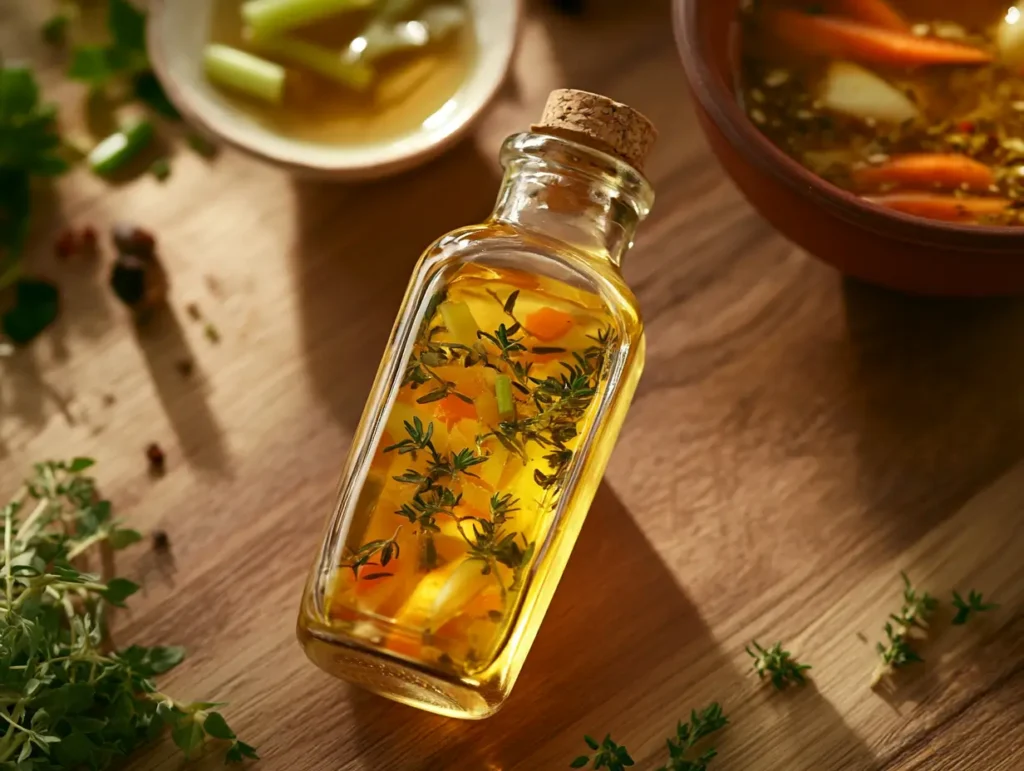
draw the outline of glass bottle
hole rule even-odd
[[[302,598],[297,632],[308,656],[324,670],[395,700],[452,717],[483,718],[497,711],[512,689],[571,552],[614,445],[644,364],[644,336],[636,301],[621,277],[620,265],[653,201],[652,188],[639,170],[656,133],[648,120],[630,108],[586,91],[553,91],[540,124],[506,140],[500,156],[506,173],[495,210],[487,222],[448,233],[428,248],[418,263],[353,442],[334,512]]]

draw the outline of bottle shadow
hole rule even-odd
[[[539,19],[549,40],[549,54],[556,59],[561,82],[556,87],[596,89],[600,92],[625,69],[636,65],[639,60],[666,47],[674,47],[668,2],[623,3],[616,0],[588,0],[584,3],[564,4],[584,6],[579,10],[558,10],[552,0],[533,0],[529,4],[529,19]],[[600,57],[581,55],[581,51],[601,51]]]
[[[188,462],[199,470],[222,474],[227,473],[229,461],[220,427],[205,398],[201,373],[195,372],[184,378],[180,370],[182,362],[193,362],[194,358],[181,325],[172,308],[166,304],[153,312],[142,322],[132,326],[139,347],[143,355],[161,405],[176,435],[179,448]],[[140,454],[146,442],[158,440],[158,437],[141,437]]]
[[[849,411],[855,421],[857,480],[870,515],[889,533],[888,546],[896,554],[946,517],[1020,458],[1024,445],[1024,360],[1018,355],[1024,344],[1024,301],[1010,299],[964,300],[906,296],[849,280],[844,283],[845,313],[853,358],[851,379],[856,382],[855,408]]]
[[[349,698],[359,762],[351,768],[452,769],[520,769],[564,766],[583,748],[580,735],[567,733],[595,705],[612,703],[625,706],[645,698],[654,686],[653,669],[674,658],[679,649],[695,647],[717,659],[713,664],[729,670],[705,624],[608,484],[602,483],[571,559],[522,674],[508,703],[497,715],[482,722],[448,721],[351,688]],[[611,725],[591,727],[585,730],[615,729]]]
[[[415,262],[432,240],[457,227],[485,220],[498,193],[498,168],[480,154],[468,140],[445,155],[418,170],[391,179],[351,186],[298,179],[294,184],[299,223],[294,276],[300,298],[304,359],[316,392],[342,426],[351,431],[358,422]]]
[[[731,722],[743,727],[729,733],[720,761],[725,768],[751,768],[749,763],[736,762],[736,758],[771,756],[771,765],[764,767],[766,771],[821,771],[866,771],[879,768],[879,763],[870,750],[849,728],[835,707],[819,690],[812,675],[803,686],[789,688],[780,692],[765,682],[756,694],[750,697],[744,706],[744,711],[758,714],[756,718],[745,719],[736,715]]]

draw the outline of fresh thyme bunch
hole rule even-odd
[[[151,678],[169,671],[185,658],[181,647],[113,649],[106,631],[110,606],[119,606],[140,587],[124,578],[102,578],[83,569],[83,563],[105,549],[121,549],[139,540],[141,536],[113,519],[110,502],[100,499],[93,479],[83,474],[94,462],[78,457],[70,462],[37,463],[31,477],[3,509],[3,545],[0,580],[3,586],[0,619],[0,715],[6,728],[0,732],[0,770],[37,771],[78,768],[107,769],[168,729],[186,755],[198,750],[208,738],[226,741],[228,762],[258,757],[253,747],[238,740],[212,702],[183,703],[161,692]]]

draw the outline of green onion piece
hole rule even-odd
[[[283,101],[286,72],[284,67],[240,50],[219,44],[207,45],[204,51],[204,68],[208,79],[214,84],[243,93],[269,103],[279,105]]]
[[[514,416],[514,402],[511,379],[506,375],[501,374],[496,377],[495,386],[495,392],[498,410],[500,418],[510,418]]]
[[[376,4],[376,0],[250,0],[242,5],[241,13],[245,23],[257,37],[270,37],[279,35],[299,26],[345,12],[367,8]]]
[[[153,137],[154,131],[152,123],[143,119],[126,125],[97,144],[88,155],[89,166],[98,175],[105,176],[117,172],[149,144]]]
[[[344,54],[323,46],[286,36],[266,38],[249,35],[249,41],[259,52],[285,59],[337,82],[357,90],[363,90],[371,84],[375,75],[374,69],[367,64],[348,60]]]
[[[464,302],[445,302],[440,305],[440,310],[444,324],[456,343],[469,347],[473,346],[478,340],[477,334],[479,330],[479,326],[474,318],[468,305]]]

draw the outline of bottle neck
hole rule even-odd
[[[645,178],[629,165],[605,153],[560,137],[541,134],[524,133],[510,137],[503,146],[501,160],[505,170],[503,184],[492,219],[556,240],[597,259],[606,260],[618,267],[633,243],[637,228],[648,213],[653,202],[653,191]]]

